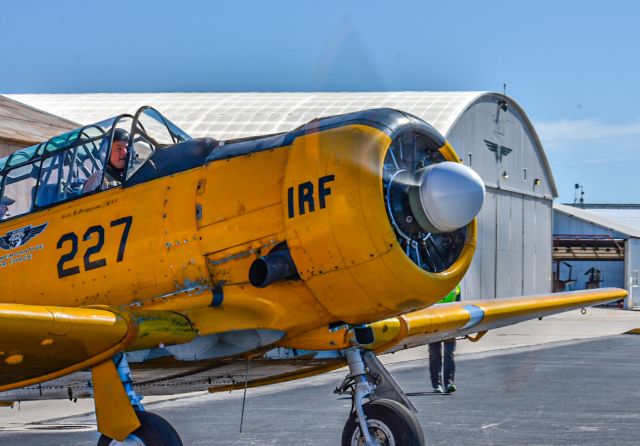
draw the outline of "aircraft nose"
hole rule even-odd
[[[471,169],[459,163],[451,162],[444,162],[431,165],[416,172],[416,185],[409,188],[409,200],[412,212],[420,226],[426,231],[434,233],[450,232],[466,225],[473,220],[480,210],[484,201],[485,187],[479,175]]]

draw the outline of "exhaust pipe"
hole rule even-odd
[[[297,270],[288,248],[282,249],[276,248],[268,254],[257,259],[252,263],[249,272],[249,281],[254,287],[263,288],[277,281],[298,275]]]

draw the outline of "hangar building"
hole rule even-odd
[[[411,113],[425,120],[446,136],[464,162],[478,172],[487,186],[486,200],[479,217],[478,251],[470,270],[462,284],[463,299],[491,298],[549,292],[551,288],[551,257],[552,201],[557,194],[552,174],[541,143],[524,110],[512,99],[504,95],[488,92],[391,92],[387,93],[158,93],[136,94],[62,94],[10,95],[10,98],[72,121],[88,124],[125,112],[132,113],[141,105],[152,105],[194,137],[209,136],[219,140],[288,131],[315,118],[380,107],[390,107]]]
[[[585,289],[593,286],[626,288],[630,296],[625,299],[625,307],[640,307],[639,281],[640,277],[640,228],[627,225],[585,209],[554,203],[553,248],[554,272],[557,279],[567,283],[567,289]],[[634,222],[629,217],[628,222]]]

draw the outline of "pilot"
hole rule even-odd
[[[8,207],[16,202],[12,199],[8,197],[3,197],[0,201],[0,220],[6,218],[11,215],[8,212]]]
[[[110,154],[102,184],[102,189],[118,186],[124,181],[129,139],[129,133],[123,129],[119,128],[114,130],[112,145]],[[102,171],[98,170],[92,173],[83,186],[83,192],[90,192],[98,189],[102,175]]]

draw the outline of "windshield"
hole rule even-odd
[[[139,109],[135,116],[132,128],[131,145],[131,152],[128,165],[127,178],[130,178],[153,154],[156,150],[177,144],[192,139],[191,137],[162,115],[156,110],[150,107],[146,106]]]

